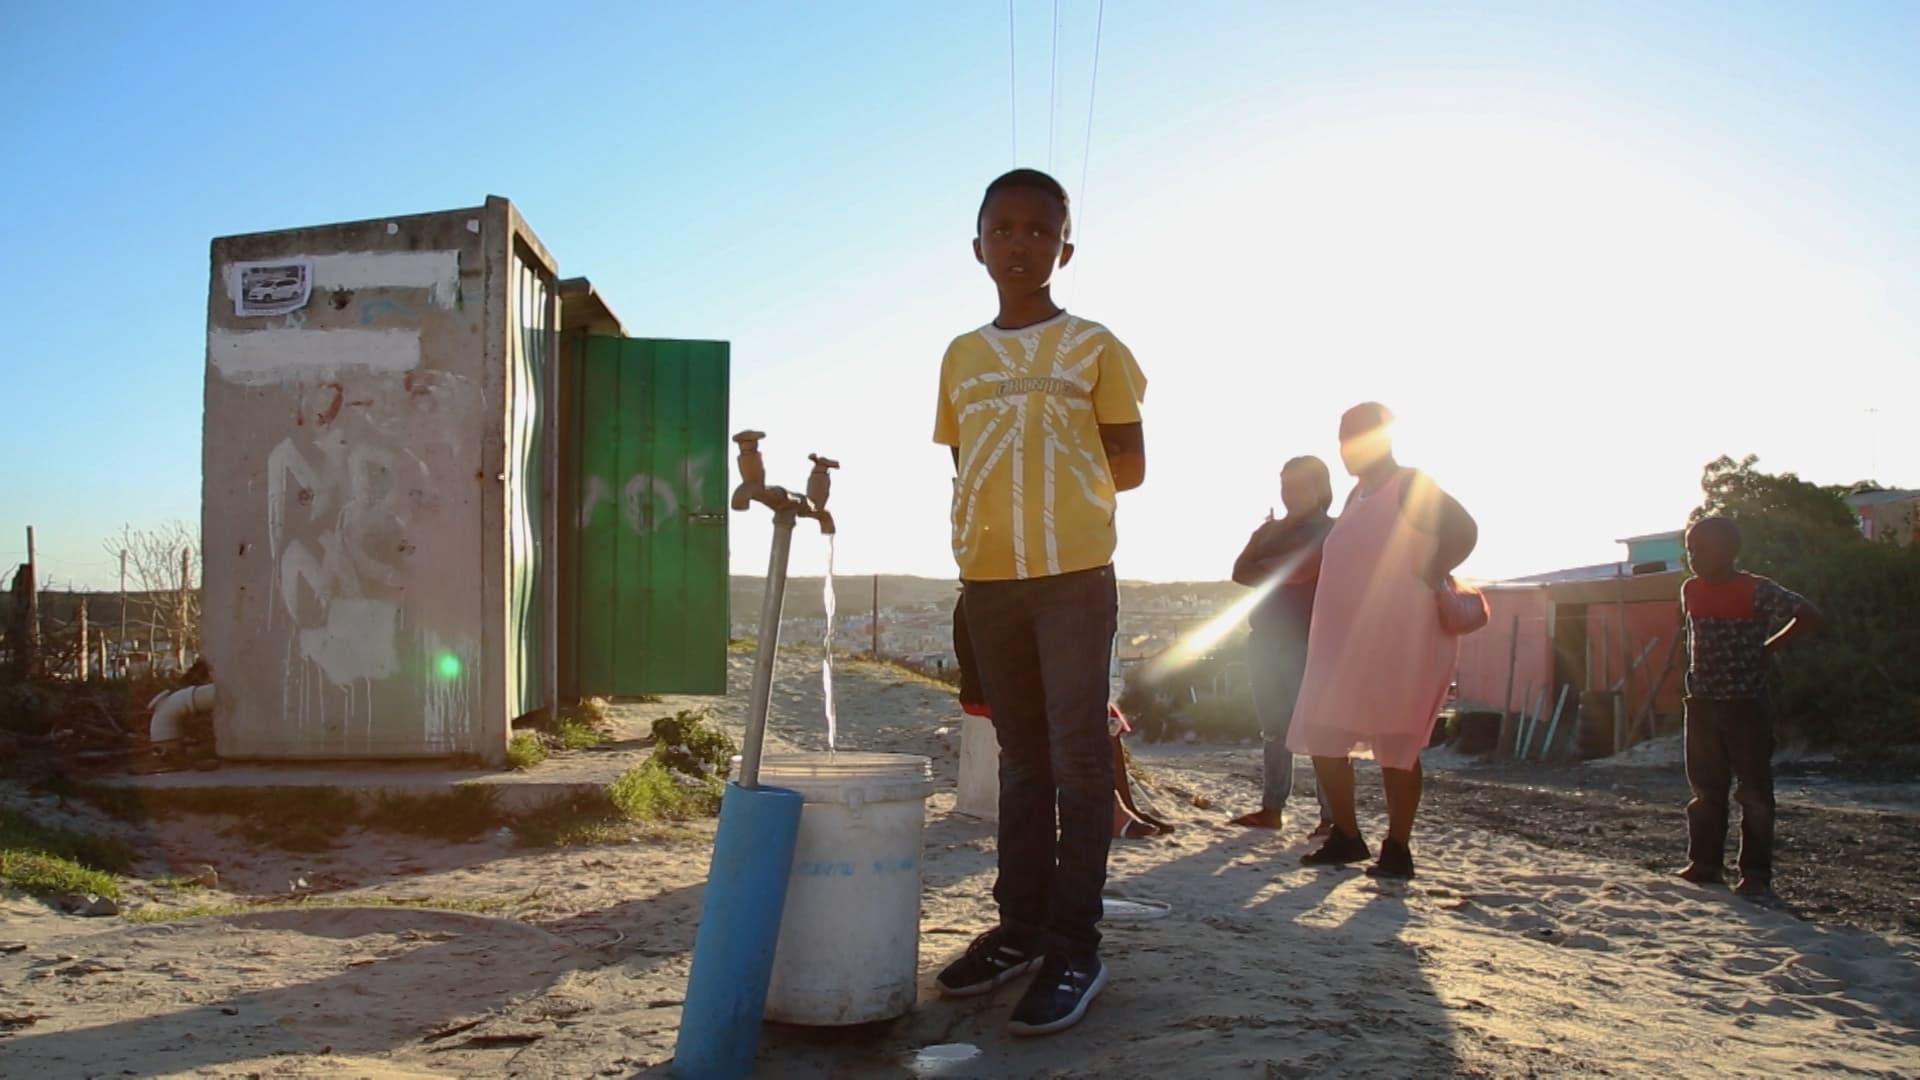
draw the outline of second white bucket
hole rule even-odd
[[[767,756],[762,762],[761,783],[800,792],[805,800],[765,1013],[768,1020],[811,1026],[845,1026],[893,1019],[911,1010],[916,998],[925,800],[933,791],[929,758],[913,755],[843,752]]]

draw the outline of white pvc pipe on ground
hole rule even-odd
[[[149,740],[156,743],[176,740],[181,737],[181,723],[186,716],[206,712],[212,708],[215,700],[215,687],[208,684],[163,693],[155,697],[149,706],[153,709]]]

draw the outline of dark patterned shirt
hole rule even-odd
[[[1758,698],[1764,694],[1765,642],[1778,626],[1794,618],[1805,602],[1803,598],[1767,578],[1742,572],[1721,583],[1695,577],[1684,582],[1682,596],[1690,642],[1690,660],[1686,683],[1688,696],[1699,699],[1722,701]]]

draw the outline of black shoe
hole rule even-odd
[[[1415,876],[1414,865],[1409,846],[1405,843],[1390,838],[1383,841],[1378,860],[1364,871],[1367,876],[1379,879],[1409,880]]]
[[[1705,886],[1726,884],[1723,870],[1697,862],[1691,862],[1675,875],[1693,884]]]
[[[1049,955],[1042,964],[1038,974],[1012,1013],[1008,1026],[1011,1033],[1020,1037],[1051,1034],[1073,1026],[1083,1018],[1092,1001],[1107,984],[1107,971],[1097,956],[1074,960],[1061,956]]]
[[[986,993],[1017,978],[1040,963],[1041,956],[1015,935],[1001,926],[977,936],[963,955],[945,968],[936,978],[943,997],[967,997]]]
[[[1743,876],[1734,887],[1734,893],[1745,898],[1761,901],[1773,901],[1777,899],[1773,892],[1769,881],[1753,876]]]
[[[1303,856],[1300,862],[1307,866],[1323,866],[1344,865],[1364,861],[1371,857],[1371,852],[1362,836],[1355,834],[1346,834],[1336,826],[1319,849]]]

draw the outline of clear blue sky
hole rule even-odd
[[[734,426],[767,429],[776,480],[798,481],[809,449],[842,458],[840,569],[948,574],[946,458],[928,442],[937,359],[951,336],[992,317],[992,290],[966,250],[980,186],[1014,159],[1057,171],[1079,199],[1081,255],[1058,294],[1129,341],[1148,373],[1149,486],[1122,502],[1120,571],[1131,578],[1217,578],[1270,504],[1279,462],[1299,452],[1332,456],[1334,417],[1353,401],[1378,396],[1402,413],[1404,457],[1431,470],[1482,518],[1484,543],[1468,570],[1495,576],[1617,557],[1613,538],[1677,525],[1694,499],[1700,465],[1724,451],[1823,481],[1920,481],[1920,4],[1607,4],[1349,5],[1108,3],[1090,145],[1087,124],[1097,0],[1062,2],[1056,68],[1053,3],[1019,0],[1012,34],[1018,93],[1010,109],[1006,4],[182,5],[11,3],[0,9],[0,195],[6,210],[0,280],[7,418],[0,433],[0,564],[21,561],[29,522],[52,580],[110,585],[114,565],[100,543],[122,523],[197,522],[207,245],[211,236],[472,205],[491,192],[513,198],[569,274],[589,275],[637,334],[726,338],[734,343]],[[734,530],[735,568],[764,566],[764,522]],[[818,571],[823,551],[810,539],[795,551],[795,571]]]

